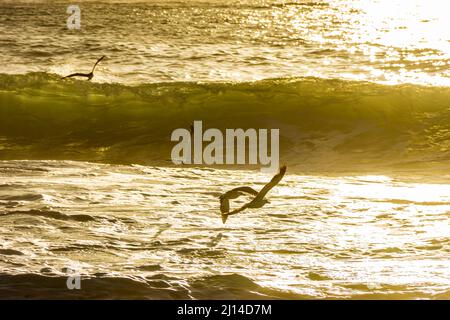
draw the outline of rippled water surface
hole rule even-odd
[[[258,189],[271,177],[256,171],[234,171],[200,168],[173,168],[105,165],[81,162],[59,161],[2,161],[0,165],[0,297],[70,297],[78,293],[65,289],[68,270],[74,270],[82,275],[82,297],[191,298],[302,298],[306,297],[331,298],[367,297],[372,298],[450,298],[450,243],[449,239],[450,187],[448,177],[443,176],[440,181],[425,183],[424,177],[352,176],[342,177],[306,176],[289,173],[269,195],[270,203],[261,209],[248,210],[231,218],[223,225],[220,218],[218,196],[226,190],[241,185],[250,185]]]
[[[6,68],[1,72],[16,73],[35,71],[65,74],[90,70],[93,63],[104,54],[109,58],[101,63],[96,75],[96,81],[131,83],[171,81],[224,80],[256,80],[265,78],[311,76],[331,78],[366,80],[387,83],[411,83],[449,85],[450,31],[447,0],[403,1],[399,0],[319,1],[248,0],[238,1],[207,0],[203,1],[147,1],[78,1],[81,9],[81,30],[68,30],[66,26],[68,2],[40,1],[3,1],[0,5],[0,63]]]
[[[0,4],[0,250],[0,298],[146,298],[150,299],[293,298],[450,298],[450,174],[449,78],[450,48],[449,2],[445,0],[384,0],[286,1],[282,0],[126,1],[77,1],[81,9],[81,30],[66,29],[68,1],[4,0]],[[172,167],[170,163],[170,133],[177,128],[187,128],[194,120],[202,120],[205,128],[276,128],[280,130],[280,160],[288,165],[287,175],[269,194],[270,203],[258,210],[248,210],[221,223],[218,195],[236,186],[247,185],[260,189],[271,177],[258,171],[215,168]],[[94,62],[105,54],[91,82],[61,78],[72,72],[89,72]],[[82,291],[67,290],[66,278],[74,273],[82,276]]]

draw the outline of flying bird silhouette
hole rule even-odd
[[[286,170],[286,166],[282,166],[277,174],[272,178],[270,182],[265,185],[259,192],[248,186],[238,187],[226,192],[220,196],[220,206],[222,221],[225,224],[229,216],[236,214],[246,209],[251,208],[260,208],[269,202],[265,197],[268,192],[279,183],[285,174]],[[230,212],[229,200],[237,198],[246,194],[248,194],[255,197],[252,200],[241,207]]]
[[[92,79],[94,75],[93,73],[98,63],[106,57],[104,56],[101,57],[101,58],[97,60],[97,61],[94,65],[92,71],[89,73],[74,73],[67,76],[60,78],[63,79],[73,77],[78,77],[76,76],[82,77],[86,77],[88,81]]]

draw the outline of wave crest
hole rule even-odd
[[[306,168],[331,169],[369,165],[410,166],[448,163],[450,156],[450,87],[429,87],[413,85],[387,86],[372,83],[312,78],[276,79],[239,83],[222,82],[218,83],[158,83],[129,86],[118,84],[103,84],[72,80],[61,81],[58,76],[42,73],[32,73],[24,75],[0,75],[0,159],[61,159],[150,164],[167,163],[173,144],[170,140],[170,133],[177,128],[187,128],[195,120],[202,120],[205,128],[280,128],[281,161]]]

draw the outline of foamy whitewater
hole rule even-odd
[[[218,169],[196,169],[109,165],[64,161],[3,161],[1,167],[0,203],[2,207],[0,237],[2,244],[0,266],[2,271],[0,289],[1,297],[102,298],[232,298],[450,298],[450,283],[448,257],[450,249],[448,215],[450,204],[450,183],[424,184],[420,178],[406,180],[379,176],[336,177],[289,175],[270,195],[271,205],[230,217],[224,226],[218,214],[218,196],[226,190],[244,184],[262,187],[268,177],[251,171],[225,171]],[[82,291],[66,290],[67,268],[81,274]]]
[[[351,298],[450,299],[450,75],[450,28],[446,1],[205,1],[80,1],[82,30],[66,30],[68,2],[38,1],[1,1],[0,13],[0,298],[258,299]],[[174,166],[171,161],[171,131],[188,127],[195,120],[202,120],[205,128],[280,128],[280,162],[288,166],[286,177],[267,195],[270,202],[260,209],[247,210],[221,223],[218,195],[238,186],[247,185],[259,189],[272,178],[254,166]],[[107,58],[99,64],[92,82],[61,78],[74,72],[89,72],[96,60],[105,54]],[[67,290],[66,281],[73,271],[81,276],[81,290]]]

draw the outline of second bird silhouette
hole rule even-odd
[[[102,57],[98,59],[96,63],[95,63],[91,72],[89,73],[74,73],[67,76],[60,78],[63,79],[73,77],[86,77],[88,81],[92,79],[94,75],[94,73],[93,73],[98,63],[106,57],[104,56],[102,56]]]

